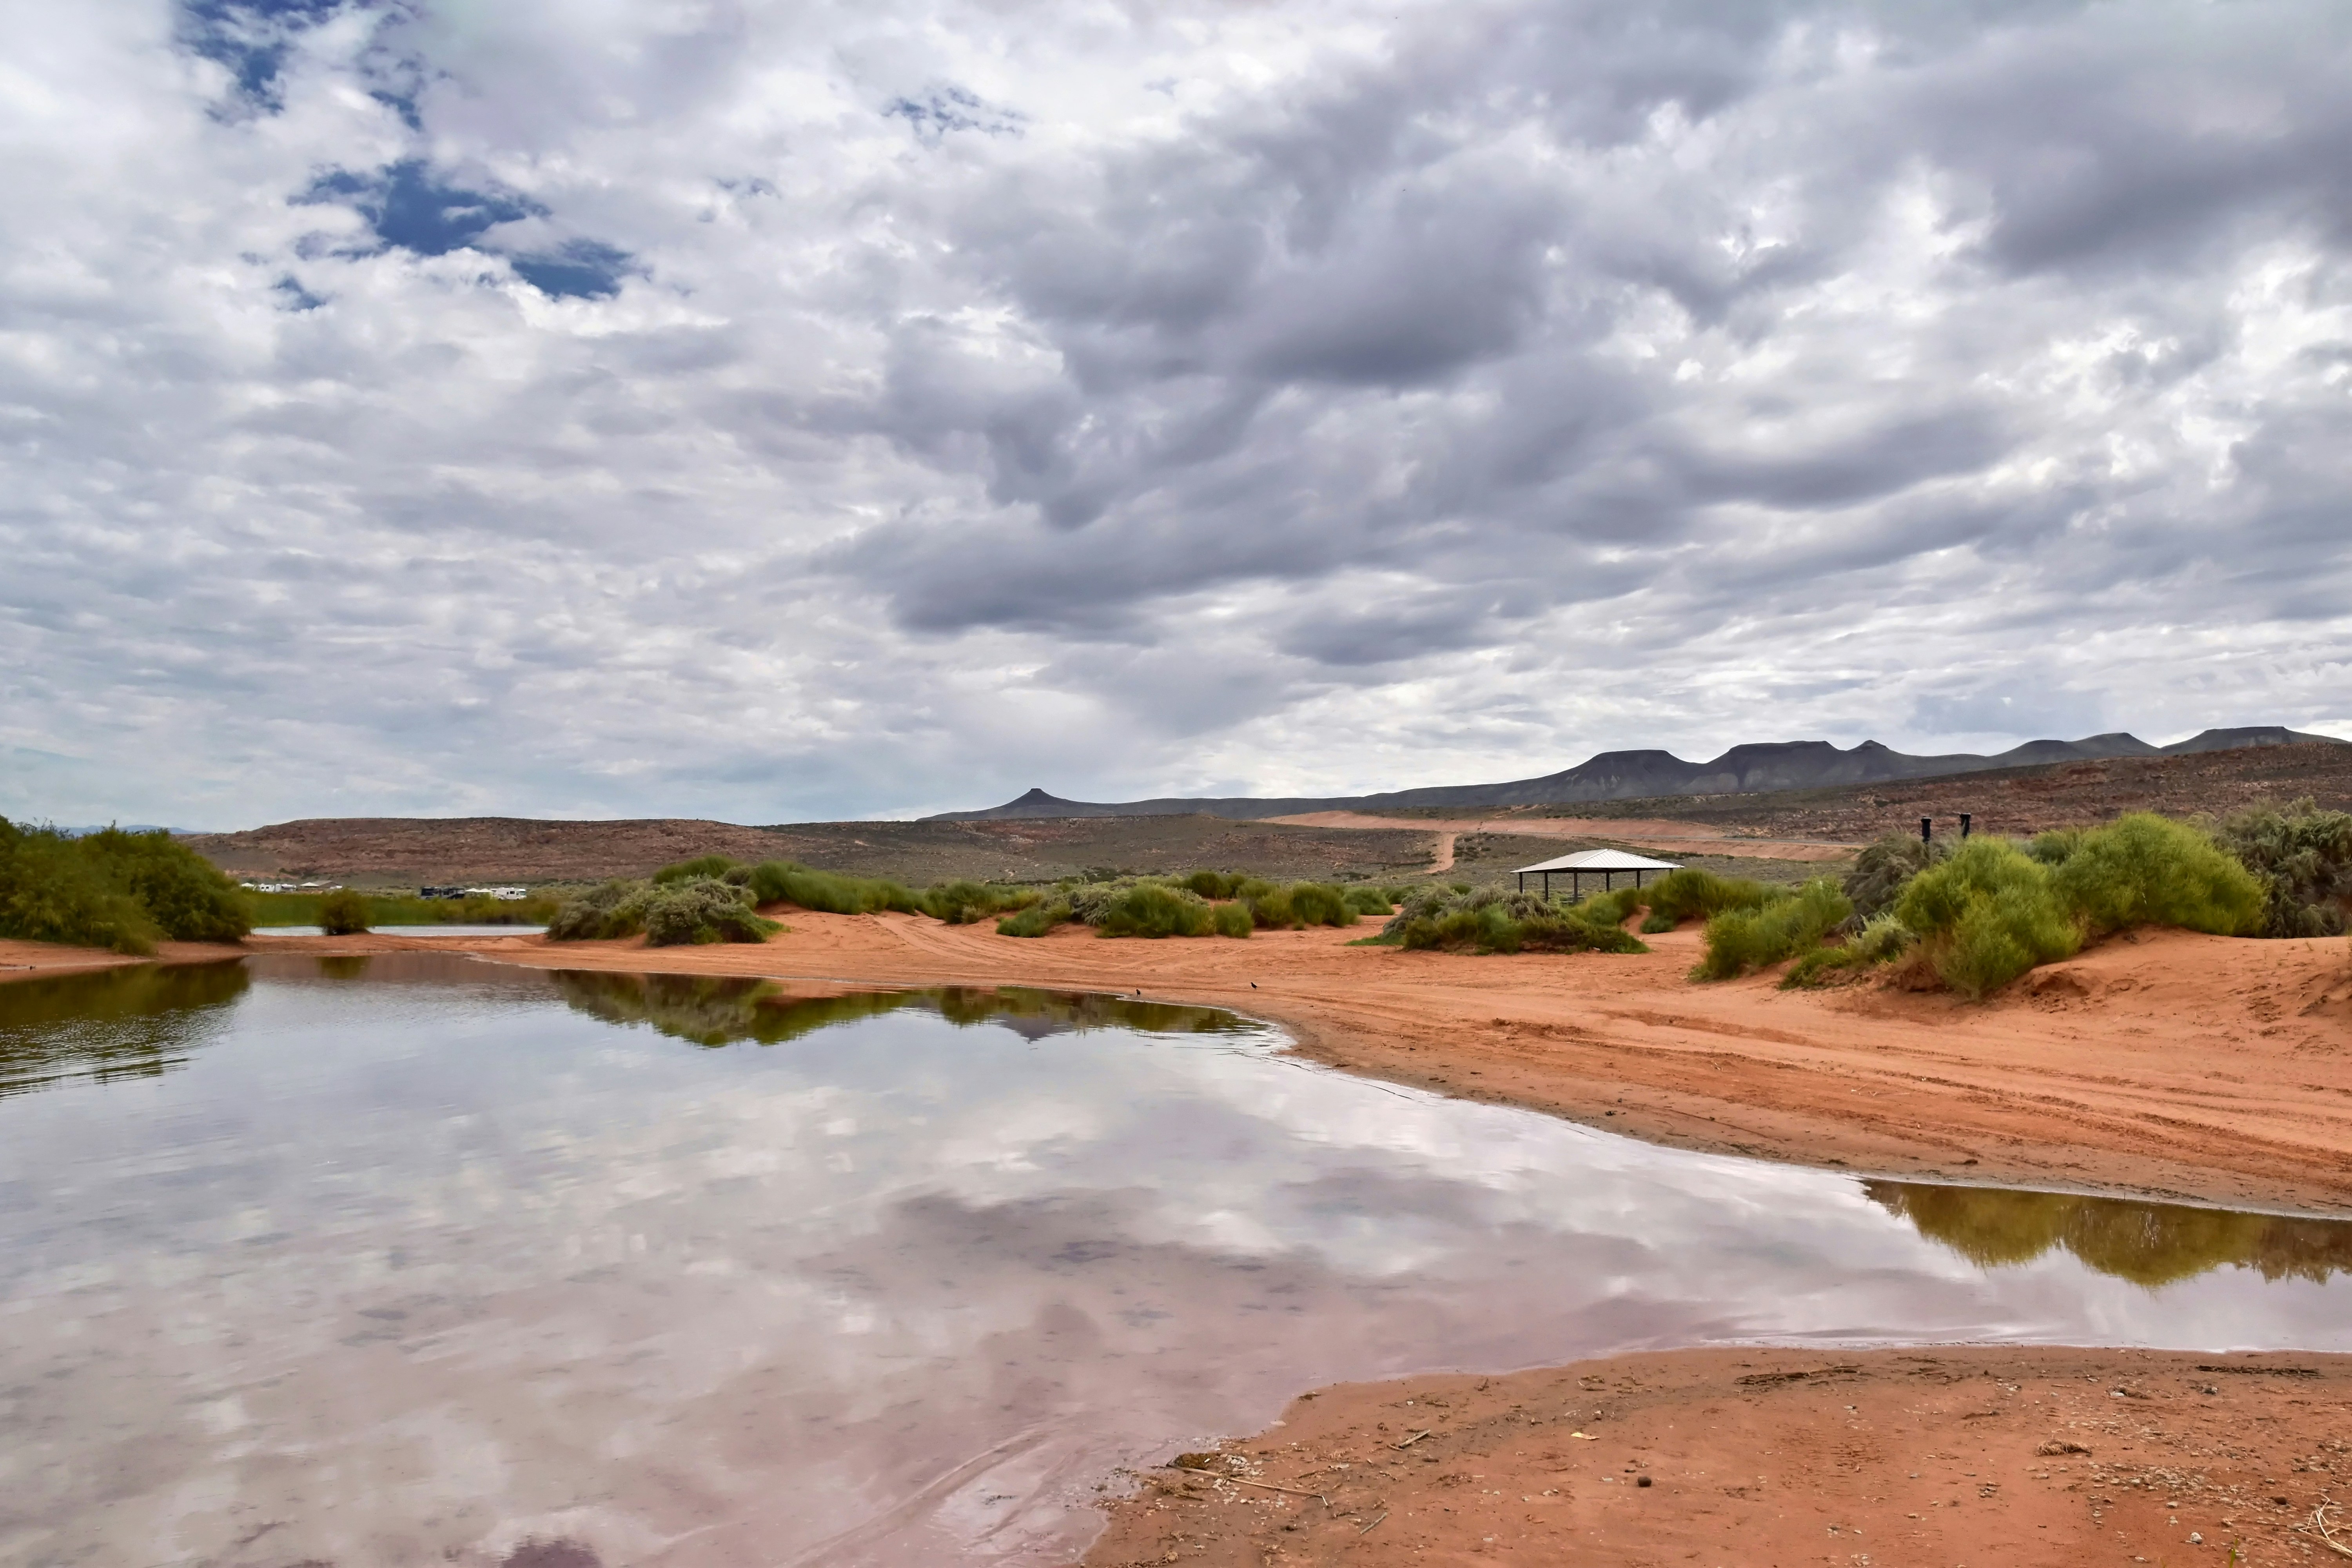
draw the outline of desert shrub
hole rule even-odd
[[[1302,926],[1320,925],[1340,927],[1355,924],[1360,917],[1359,912],[1349,905],[1347,891],[1336,885],[1299,882],[1288,889],[1290,911],[1293,921]]]
[[[2149,813],[2134,813],[2087,833],[2050,875],[2061,904],[2094,936],[2142,925],[2176,927],[2214,934],[2250,934],[2260,929],[2264,910],[2263,886],[2198,827]]]
[[[2216,841],[2261,881],[2265,902],[2259,934],[2277,938],[2333,935],[2346,931],[2347,909],[2352,909],[2352,814],[2318,810],[2308,797],[2282,809],[2268,805],[2235,815],[2217,825]]]
[[[110,878],[107,866],[79,849],[79,841],[52,829],[21,827],[0,817],[0,935],[29,940],[105,947],[129,954],[149,954],[161,931],[138,900]]]
[[[1760,908],[1773,893],[1762,884],[1749,879],[1726,878],[1702,868],[1684,868],[1666,874],[1645,890],[1652,913],[1642,928],[1646,931],[1666,931],[1691,918],[1711,918],[1727,910]]]
[[[1212,918],[1213,931],[1218,936],[1246,939],[1252,935],[1256,923],[1248,908],[1238,902],[1226,902],[1213,906]]]
[[[1024,938],[1041,937],[1058,925],[1069,922],[1073,917],[1070,905],[1066,900],[1042,899],[1015,913],[998,921],[996,928],[998,934]]]
[[[738,862],[724,854],[709,854],[667,866],[654,873],[651,879],[656,886],[662,886],[700,879],[721,879],[728,871],[739,869]]]
[[[1773,899],[1756,909],[1730,908],[1710,918],[1705,930],[1705,954],[1692,974],[1697,980],[1718,980],[1736,977],[1817,949],[1823,937],[1845,921],[1854,910],[1852,902],[1839,888],[1824,879],[1807,882],[1795,892]]]
[[[1101,937],[1195,937],[1210,935],[1215,926],[1210,904],[1188,889],[1154,882],[1139,882],[1119,894],[1094,924]]]
[[[791,861],[771,860],[752,868],[747,884],[755,903],[787,902],[813,911],[843,914],[859,914],[881,911],[920,912],[920,902],[912,891],[892,880],[866,879],[815,870]]]
[[[760,942],[781,928],[778,922],[761,918],[749,902],[747,889],[710,876],[655,886],[643,904],[643,924],[649,946],[662,946],[712,943],[720,942]]]
[[[319,906],[318,923],[320,930],[331,936],[366,932],[371,927],[371,912],[368,900],[364,895],[350,888],[338,888],[322,896]]]
[[[2033,858],[2043,865],[2054,868],[2064,863],[2081,844],[2090,830],[2079,827],[2068,827],[2044,831],[2033,837],[2026,847],[2026,852]]]
[[[1781,983],[1783,989],[1818,986],[1830,983],[1832,979],[1892,962],[1915,946],[1916,937],[1889,912],[1871,917],[1843,943],[1815,949],[1800,956]]]
[[[649,883],[614,879],[563,903],[548,923],[547,937],[551,941],[610,940],[638,934],[644,928],[645,905],[650,894]]]
[[[1283,888],[1256,879],[1247,879],[1236,886],[1235,895],[1249,910],[1255,923],[1259,929],[1297,929],[1316,925],[1345,926],[1356,923],[1360,915],[1349,906],[1348,893],[1337,885],[1299,882]]]
[[[1948,859],[1915,876],[1896,903],[1895,918],[1926,943],[1927,959],[1941,981],[1974,1001],[2042,963],[2068,956],[2080,948],[2081,932],[2056,894],[2053,873],[2042,863],[2005,841],[1979,837],[1964,844]]]
[[[1511,953],[1524,951],[1643,952],[1648,948],[1615,924],[1588,921],[1580,907],[1548,901],[1538,895],[1490,889],[1465,894],[1444,889],[1417,892],[1384,927],[1382,935],[1407,948]]]
[[[957,879],[928,888],[919,900],[923,912],[950,924],[971,923],[1036,900],[1037,895],[1027,890],[999,889],[966,879]]]
[[[1948,848],[1944,843],[1931,843],[1908,835],[1892,834],[1879,838],[1863,848],[1843,883],[1843,891],[1853,907],[1853,925],[1857,926],[1891,909],[1912,877],[1948,856]]]
[[[1361,885],[1348,888],[1344,893],[1344,904],[1349,912],[1357,916],[1376,916],[1383,920],[1390,916],[1396,900],[1391,898],[1387,889]]]
[[[1580,917],[1590,923],[1620,925],[1648,900],[1648,890],[1628,887],[1615,889],[1588,898],[1576,907]]]
[[[1239,884],[1245,879],[1241,874],[1205,869],[1192,871],[1183,880],[1183,885],[1192,892],[1205,900],[1220,900],[1233,898]]]

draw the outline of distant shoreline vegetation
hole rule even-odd
[[[362,930],[388,925],[478,924],[541,926],[548,923],[560,905],[557,898],[539,893],[520,900],[475,897],[453,900],[423,898],[400,894],[372,894],[349,889],[291,893],[241,890],[251,910],[254,927],[308,926],[324,928],[325,904],[338,892],[355,893],[364,901],[365,918]]]

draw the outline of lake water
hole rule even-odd
[[[2147,1205],[1887,1183],[1656,1149],[1524,1111],[1443,1100],[1276,1058],[1277,1036],[1223,1013],[1029,992],[889,993],[797,1000],[756,983],[532,973],[443,954],[120,970],[0,986],[0,1563],[229,1568],[1064,1563],[1095,1531],[1099,1489],[1181,1447],[1262,1426],[1304,1388],[1429,1369],[1507,1369],[1630,1349],[1711,1342],[2029,1340],[2204,1348],[2352,1348],[2352,1226]]]

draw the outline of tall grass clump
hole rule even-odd
[[[1620,925],[1647,901],[1650,896],[1650,889],[1623,887],[1591,896],[1576,906],[1579,915],[1589,923]]]
[[[22,826],[0,817],[0,935],[108,948],[134,955],[151,952],[155,940],[234,942],[251,930],[251,911],[240,890],[214,866],[163,832],[131,833],[111,828],[74,838],[54,829]]]
[[[747,884],[756,903],[788,902],[811,911],[843,914],[863,914],[887,910],[909,913],[921,912],[920,901],[911,890],[893,880],[866,879],[817,870],[790,861],[770,860],[751,868]]]
[[[1345,889],[1344,901],[1348,910],[1359,916],[1375,916],[1384,921],[1391,915],[1395,906],[1402,901],[1402,889],[1359,884]]]
[[[1781,982],[1782,989],[1818,987],[1899,959],[1916,944],[1916,937],[1892,914],[1882,912],[1864,921],[1859,930],[1840,944],[1818,947],[1801,955]]]
[[[1894,910],[1898,921],[1921,939],[1927,962],[1942,983],[1971,1000],[1979,1000],[2039,964],[2072,955],[2081,945],[2081,930],[2059,898],[2051,869],[2008,842],[1979,837],[1967,842],[1948,859],[1917,874],[1904,890]]]
[[[318,907],[317,923],[321,931],[329,935],[345,935],[363,933],[371,929],[371,910],[366,895],[350,888],[336,888],[322,895]]]
[[[1258,879],[1246,879],[1235,887],[1235,897],[1247,907],[1258,929],[1301,929],[1314,925],[1344,926],[1355,924],[1360,916],[1349,906],[1346,891],[1336,885],[1297,882],[1284,888]]]
[[[737,882],[721,877],[701,876],[665,882],[616,879],[605,883],[563,904],[549,922],[549,941],[609,940],[643,933],[652,946],[700,944],[722,942],[761,942],[782,926],[756,913],[750,877]]]
[[[1069,922],[1074,918],[1071,907],[1066,900],[1044,899],[997,922],[996,931],[1001,935],[1025,938],[1043,937],[1058,925]]]
[[[1708,981],[1734,978],[1810,952],[1853,912],[1853,905],[1838,886],[1820,878],[1753,909],[1732,908],[1710,917],[1705,930],[1705,954],[1692,973],[1694,979]]]
[[[1210,935],[1216,929],[1211,904],[1188,889],[1141,881],[1119,893],[1094,923],[1099,937],[1198,937]]]
[[[1384,927],[1382,936],[1410,949],[1435,949],[1488,953],[1530,952],[1645,952],[1648,947],[1613,923],[1587,920],[1579,907],[1549,901],[1538,895],[1489,889],[1466,893],[1437,888],[1415,894]]]
[[[620,939],[643,932],[645,910],[651,894],[650,883],[614,879],[563,903],[548,923],[547,939],[559,942]]]
[[[2275,938],[2325,936],[2344,933],[2352,907],[2352,813],[2320,810],[2306,797],[2285,807],[2262,806],[2224,818],[2215,828],[2216,842],[2259,879],[2264,894],[2260,934]]]
[[[1882,837],[1861,850],[1841,888],[1853,907],[1853,923],[1857,926],[1892,909],[1912,877],[1948,858],[1950,850],[1945,842],[1928,842],[1906,834],[1893,834]]]
[[[779,922],[760,916],[751,903],[747,888],[711,877],[701,877],[655,886],[644,904],[642,921],[648,945],[658,946],[761,942],[782,928]]]
[[[739,863],[725,854],[709,854],[667,866],[654,872],[650,879],[656,887],[701,879],[719,879],[739,867]]]
[[[1651,912],[1641,929],[1653,933],[1673,930],[1683,921],[1694,918],[1711,918],[1727,910],[1760,909],[1773,894],[1765,885],[1750,879],[1727,878],[1701,868],[1685,868],[1668,873],[1645,890]]]
[[[2133,813],[2087,833],[2051,874],[2057,897],[2091,938],[2143,925],[2172,927],[2221,935],[2252,934],[2261,929],[2265,903],[2263,885],[2248,869],[2221,849],[2208,834],[2190,825],[2149,813]]]
[[[1244,874],[1198,868],[1182,879],[1182,885],[1189,890],[1205,900],[1221,900],[1232,899],[1242,883],[1247,879]]]
[[[949,924],[972,923],[1039,902],[1041,895],[1032,889],[1000,889],[963,879],[934,885],[925,890],[919,901],[922,912]]]

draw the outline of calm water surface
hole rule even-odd
[[[0,986],[0,1563],[233,1567],[1065,1563],[1096,1529],[1098,1488],[1184,1444],[1262,1426],[1305,1387],[1436,1368],[1507,1368],[1635,1348],[1733,1341],[2042,1340],[2209,1348],[2352,1348],[2352,1226],[2080,1198],[1875,1182],[1650,1148],[1523,1111],[1445,1100],[1276,1058],[1277,1036],[1223,1013],[1036,993],[950,991],[797,1000],[755,983],[539,974],[435,953],[121,971]]]

